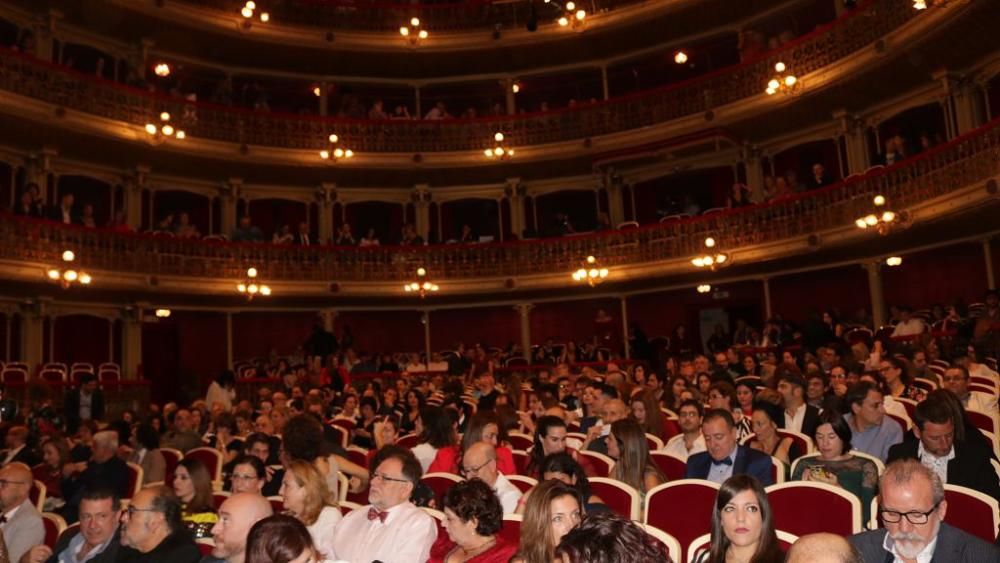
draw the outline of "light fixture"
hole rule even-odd
[[[184,130],[175,128],[170,122],[172,117],[168,111],[161,111],[158,117],[159,125],[153,122],[149,122],[145,124],[144,128],[147,134],[151,137],[160,140],[169,137],[173,137],[180,140],[186,139],[186,134]]]
[[[241,294],[247,297],[247,301],[252,301],[255,297],[259,295],[267,297],[271,295],[272,291],[268,285],[262,284],[257,280],[258,272],[256,268],[251,267],[246,270],[246,279],[237,284],[237,291]]]
[[[400,35],[408,40],[411,45],[416,46],[423,40],[427,39],[430,35],[426,29],[421,29],[421,23],[420,19],[416,17],[412,17],[409,22],[409,25],[404,25],[399,28]]]
[[[723,252],[714,251],[698,256],[691,260],[692,264],[699,268],[707,268],[714,270],[730,265],[732,261],[729,255]],[[704,241],[704,246],[709,249],[715,249],[717,246],[717,241],[712,237],[707,237]]]
[[[775,64],[774,69],[776,73],[774,77],[770,79],[765,90],[768,95],[773,95],[779,92],[785,94],[790,94],[797,93],[801,86],[801,82],[795,75],[788,72],[787,65],[780,61]]]
[[[59,283],[64,290],[74,283],[78,283],[82,285],[88,285],[94,280],[87,272],[76,269],[72,265],[76,258],[75,252],[69,250],[64,250],[61,254],[61,258],[64,263],[61,267],[53,267],[46,270],[46,277],[51,281]]]
[[[704,294],[710,292],[711,290],[711,285],[707,284],[700,284],[702,285],[698,285],[696,289],[698,293]]]
[[[155,316],[158,318],[169,318],[172,313],[170,309],[163,308],[155,309]]]
[[[674,56],[674,60],[676,64],[685,64],[688,60],[688,55],[683,51],[678,51]]]
[[[514,149],[510,148],[505,142],[505,137],[504,133],[499,131],[494,134],[494,144],[493,148],[488,148],[484,150],[484,154],[488,159],[504,160],[508,160],[514,156]]]
[[[602,283],[609,276],[609,270],[606,268],[601,268],[593,255],[588,255],[580,268],[572,273],[572,279],[577,282],[582,282],[586,281],[591,288]]]
[[[892,210],[887,207],[887,199],[882,195],[876,195],[872,201],[874,207],[871,212],[856,219],[854,224],[861,230],[874,229],[881,235],[889,234],[893,229],[900,228],[907,228],[910,224],[910,218],[908,213],[904,212],[897,212]]]
[[[520,84],[515,82],[512,86],[512,91],[515,95],[516,94],[520,92],[521,88]]]
[[[574,1],[567,1],[564,6],[564,13],[557,20],[558,25],[561,27],[571,26],[575,29],[582,25],[587,15],[586,10],[578,8]]]
[[[154,72],[157,76],[162,77],[166,77],[170,75],[171,70],[168,64],[164,62],[156,64],[154,68]]]
[[[344,149],[338,145],[340,140],[338,135],[336,133],[332,133],[327,137],[328,147],[320,151],[319,154],[322,159],[334,162],[344,159],[350,159],[354,157],[354,151],[350,149]]]
[[[251,22],[257,10],[258,6],[254,0],[248,0],[240,10],[240,14],[243,19],[242,24],[244,28],[249,29],[252,24]],[[263,23],[268,23],[270,19],[270,13],[262,10],[258,14],[259,20]]]
[[[416,271],[416,280],[408,283],[404,284],[404,291],[408,293],[414,293],[418,294],[420,298],[425,298],[428,293],[433,293],[439,291],[439,287],[437,284],[430,282],[427,278],[427,270],[423,267],[418,267]]]
[[[312,90],[312,93],[317,97],[321,97],[322,92],[320,86],[314,86]]]
[[[898,266],[902,264],[902,258],[898,256],[888,257],[885,261],[886,265],[891,266],[889,267],[894,267]]]

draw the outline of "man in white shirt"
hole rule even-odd
[[[814,435],[819,422],[819,409],[806,403],[805,394],[806,383],[804,378],[798,374],[786,371],[779,375],[777,389],[783,398],[785,410],[783,428],[790,431],[797,432],[810,436]]]
[[[997,417],[998,409],[998,396],[976,391],[970,391],[968,387],[970,379],[969,371],[964,366],[956,365],[945,370],[942,380],[944,388],[955,394],[962,402],[966,410],[973,410]]]
[[[431,516],[409,502],[410,495],[422,476],[420,464],[410,451],[388,445],[380,454],[382,460],[372,474],[369,493],[369,505],[354,510],[345,516],[335,527],[333,542],[334,554],[327,554],[329,559],[347,561],[351,563],[371,563],[376,560],[385,563],[424,563],[428,560],[431,547],[437,538],[437,525]]]
[[[892,333],[892,337],[912,336],[921,334],[926,331],[926,326],[922,318],[912,316],[912,309],[904,306],[899,309],[900,318]]]
[[[663,451],[685,461],[691,455],[706,451],[705,439],[701,429],[703,413],[703,407],[698,401],[690,399],[681,403],[678,412],[678,422],[683,434],[672,437],[665,446]]]
[[[1000,375],[985,364],[979,363],[976,358],[982,357],[981,351],[975,349],[973,346],[969,346],[966,354],[958,353],[954,359],[955,363],[964,366],[967,370],[970,376],[974,376],[988,379],[993,382],[994,387],[1000,386]]]
[[[496,452],[492,444],[485,442],[479,442],[469,447],[463,456],[461,472],[466,479],[472,479],[477,478],[483,481],[492,488],[497,495],[503,508],[504,514],[515,514],[518,502],[522,495],[521,491],[507,480],[498,470],[496,462]]]

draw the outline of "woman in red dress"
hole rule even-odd
[[[437,540],[431,549],[428,563],[507,563],[517,550],[519,545],[507,541],[499,535],[503,524],[503,510],[497,497],[490,487],[478,479],[457,483],[448,490],[443,501],[445,518],[443,524],[446,534],[439,534]]]

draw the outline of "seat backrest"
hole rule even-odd
[[[597,452],[583,450],[578,452],[578,458],[582,466],[584,458],[594,473],[594,477],[604,477],[608,476],[615,463],[613,459]],[[589,477],[591,473],[587,473]]]
[[[648,491],[643,519],[646,524],[664,530],[668,530],[673,537],[677,539],[683,548],[700,536],[710,532],[711,520],[719,485],[710,481],[697,479],[682,479],[662,484]],[[682,556],[678,561],[684,561]]]
[[[431,489],[434,493],[437,506],[444,506],[443,502],[445,493],[455,484],[463,480],[458,476],[453,474],[440,472],[433,472],[424,475],[420,480]]]
[[[528,450],[534,445],[533,438],[529,435],[521,432],[513,431],[508,433],[507,441],[511,444],[512,449],[523,450]]]
[[[791,481],[793,482],[775,484],[767,487],[768,499],[771,505],[775,528],[784,530],[799,536],[812,533],[828,532],[845,536],[860,532],[862,528],[862,510],[860,500],[853,494],[839,487],[813,481]],[[822,506],[822,510],[815,509]]]
[[[271,505],[273,510],[274,514],[279,514],[284,511],[283,496],[278,495],[266,497]],[[349,511],[345,505],[345,503],[339,503],[342,513],[344,514],[348,513],[345,510]]]
[[[537,480],[531,477],[522,475],[504,475],[504,477],[520,490],[524,494],[538,484]]]
[[[7,366],[0,374],[0,382],[7,383],[22,383],[27,381],[28,375],[28,371],[17,367],[11,367]]]
[[[358,446],[352,445],[347,448],[347,456],[350,461],[361,467],[368,468],[368,450]]]
[[[39,373],[39,377],[44,380],[51,383],[60,383],[66,381],[66,372],[59,370],[48,369],[44,369]]]
[[[813,439],[804,433],[781,429],[777,429],[777,433],[783,437],[788,437],[792,439],[796,446],[800,455],[807,455],[815,452],[816,450]]]
[[[992,498],[987,495],[968,488],[949,484],[945,484],[945,495],[948,505],[945,517],[945,522],[993,544],[997,537],[998,526],[1000,526],[1000,504],[997,499]]]
[[[119,371],[102,369],[98,374],[98,378],[99,382],[104,383],[116,383],[121,380],[121,375]]]
[[[165,460],[165,483],[172,483],[172,478],[178,464],[185,455],[178,449],[161,447],[159,451]]]
[[[221,454],[217,449],[206,447],[199,447],[188,451],[184,456],[185,459],[196,459],[205,465],[213,481],[222,481],[222,473],[223,459]]]
[[[79,522],[67,525],[65,529],[61,532],[57,541],[61,540],[65,537],[70,538],[74,535],[79,532],[79,528],[80,526]]]
[[[355,421],[347,418],[333,418],[330,422],[331,425],[337,426],[346,430],[349,431],[354,429],[356,425]]]
[[[701,554],[709,550],[711,539],[711,534],[709,533],[700,536],[691,541],[687,548],[687,557],[686,561],[689,563],[694,563],[699,560]]]
[[[342,448],[347,448],[349,441],[349,431],[341,426],[332,424],[327,425],[328,433],[334,437]]]
[[[772,464],[771,470],[772,480],[774,484],[786,482],[786,475],[787,467],[781,460],[773,456],[770,456]]]
[[[215,545],[213,539],[209,537],[202,538],[197,538],[195,541],[200,553],[204,558],[211,555]]]
[[[41,515],[43,520],[44,528],[44,542],[47,547],[54,548],[60,535],[67,527],[66,521],[60,515],[44,511]]]
[[[396,445],[403,448],[410,449],[418,445],[419,441],[419,437],[414,434],[408,434],[398,438]]]
[[[655,527],[644,524],[640,524],[644,531],[655,539],[659,543],[663,546],[669,556],[669,561],[681,562],[682,549],[679,541],[668,533]]]
[[[517,545],[520,543],[520,533],[522,521],[522,516],[517,514],[503,514],[502,527],[498,535],[510,544]]]
[[[42,513],[47,494],[47,487],[42,481],[35,479],[29,492],[29,498],[35,506],[38,511]]]
[[[663,440],[656,436],[646,432],[645,436],[647,443],[648,448],[650,451],[654,451],[663,449],[664,444]]]
[[[98,371],[114,371],[120,373],[121,369],[117,363],[111,362],[103,362],[98,367]]]
[[[651,457],[670,482],[685,478],[686,472],[686,461],[666,452],[658,451],[650,452]],[[683,439],[683,437],[679,437],[675,439]]]
[[[220,509],[222,505],[230,496],[230,492],[224,491],[213,491],[213,504],[217,512]]]
[[[515,467],[519,475],[525,475],[527,472],[527,468],[530,462],[530,454],[523,450],[513,449],[511,452]]]
[[[84,371],[88,371],[92,373],[94,372],[94,367],[92,364],[84,362],[75,362],[71,365],[70,372],[79,370]]]
[[[640,510],[640,497],[639,492],[629,485],[615,479],[607,477],[595,477],[589,479],[591,491],[603,500],[606,506],[616,513],[631,520],[637,520],[641,517]]]
[[[144,471],[140,465],[132,462],[127,462],[128,474],[128,481],[127,490],[130,498],[134,497],[139,492],[143,485],[144,477]]]

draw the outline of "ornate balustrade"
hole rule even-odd
[[[75,250],[81,268],[146,274],[238,279],[251,264],[267,281],[409,281],[418,265],[427,268],[436,280],[507,277],[571,272],[586,255],[600,256],[602,266],[610,267],[689,258],[703,251],[703,240],[710,235],[729,250],[805,236],[828,229],[853,225],[856,217],[869,213],[873,196],[880,194],[886,197],[894,209],[902,210],[1000,174],[1000,118],[975,131],[901,163],[815,191],[771,203],[633,229],[509,243],[407,247],[308,247],[187,240],[147,235],[125,235],[40,221],[6,218],[0,220],[0,259],[48,264],[58,263],[63,249]]]
[[[532,15],[529,0],[510,0],[503,2],[488,0],[455,0],[433,3],[412,3],[374,0],[295,0],[289,1],[257,0],[258,11],[268,11],[273,22],[335,30],[371,31],[376,32],[385,31],[394,32],[412,17],[420,17],[423,28],[438,32],[449,32],[479,29],[491,29],[498,23],[504,28],[524,26]],[[651,0],[585,0],[576,3],[590,14],[621,8],[633,4],[641,4]],[[185,3],[214,9],[237,18],[245,2],[241,0],[184,0]],[[558,11],[555,7],[547,5],[536,9],[536,17],[540,24],[548,23]]]
[[[343,146],[351,147],[357,153],[423,153],[441,151],[481,150],[492,146],[494,132],[503,131],[508,146],[519,147],[582,139],[632,130],[710,111],[714,108],[762,95],[776,62],[784,62],[791,73],[800,77],[845,58],[903,25],[918,13],[908,3],[895,0],[870,0],[866,5],[780,49],[759,58],[688,81],[595,104],[542,113],[496,118],[438,121],[369,121],[261,112],[186,101],[139,90],[65,69],[10,51],[0,51],[0,89],[89,114],[137,125],[156,122],[161,111],[168,111],[189,137],[250,145],[319,151],[328,147],[327,135],[337,132]]]

